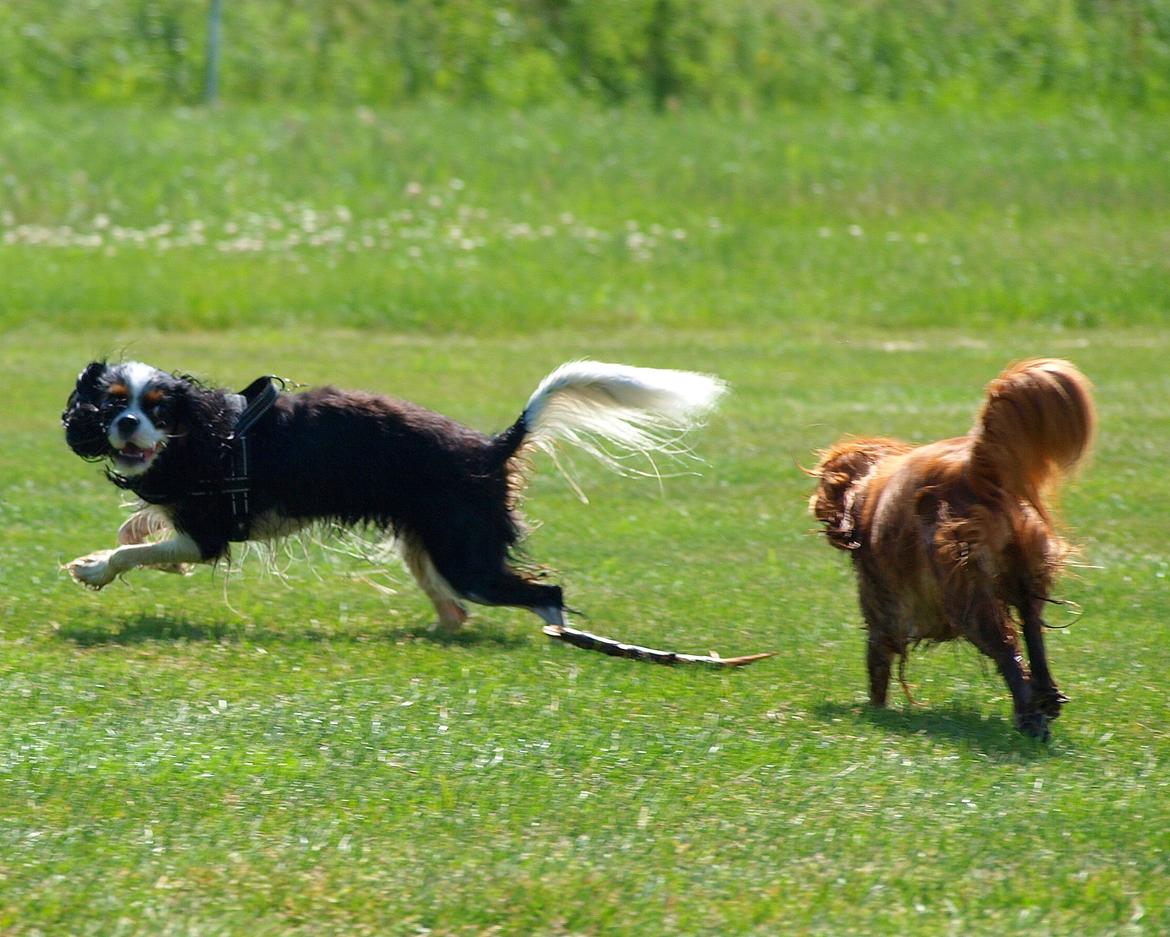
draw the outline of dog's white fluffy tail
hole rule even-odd
[[[682,457],[691,454],[684,438],[687,432],[701,425],[728,389],[726,384],[716,377],[692,372],[646,368],[592,361],[578,361],[562,365],[546,377],[531,396],[521,417],[527,441],[555,455],[554,444],[559,440],[573,444],[620,472],[635,471],[625,461],[631,456],[646,456],[655,473],[654,454]]]

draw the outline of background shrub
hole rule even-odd
[[[1170,77],[1170,0],[1021,0],[968,3],[957,0],[881,0],[841,3],[820,0],[293,0],[226,0],[223,5],[222,94],[231,101],[289,100],[384,104],[437,97],[454,101],[526,105],[575,98],[607,104],[638,102],[665,108],[679,104],[737,108],[858,98],[951,104],[989,96],[1045,95],[1077,100],[1116,101],[1145,106],[1166,101]],[[200,100],[204,85],[208,4],[182,0],[23,0],[0,5],[0,97],[184,103]]]

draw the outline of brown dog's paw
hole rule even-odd
[[[1070,699],[1055,686],[1049,689],[1035,694],[1033,704],[1035,709],[1050,720],[1058,718],[1061,712],[1062,706]]]
[[[1040,711],[1033,711],[1016,716],[1016,727],[1023,734],[1046,743],[1050,740],[1050,731],[1049,726],[1050,718]]]

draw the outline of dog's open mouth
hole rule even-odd
[[[115,452],[114,459],[120,465],[127,468],[142,468],[150,464],[161,448],[160,444],[147,448],[142,448],[128,441],[124,447]]]

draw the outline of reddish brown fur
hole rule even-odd
[[[1050,676],[1044,646],[1042,609],[1069,549],[1057,531],[1049,501],[1057,485],[1088,453],[1096,426],[1090,383],[1071,363],[1057,359],[1033,359],[1012,365],[987,386],[987,398],[969,435],[917,447],[883,438],[845,439],[823,453],[813,474],[820,481],[809,505],[832,545],[851,552],[858,575],[860,604],[867,624],[870,697],[874,705],[885,706],[892,661],[918,642],[966,638],[994,660],[1012,692],[1017,726],[1025,733],[1047,739],[1049,720],[1056,718],[1065,699]],[[1022,630],[1032,673],[1024,670],[1017,632]],[[1012,610],[1018,612],[1021,628],[1013,621]]]

